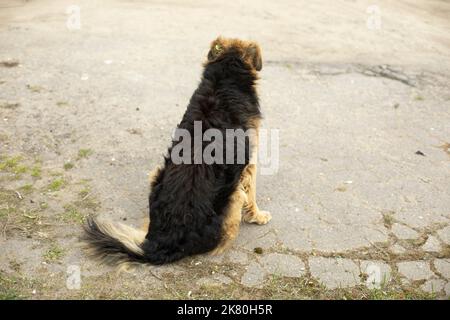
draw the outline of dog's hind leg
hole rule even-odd
[[[256,202],[256,164],[248,164],[244,170],[241,177],[241,183],[246,193],[247,200],[244,204],[243,220],[249,223],[264,224],[268,223],[271,219],[271,215],[269,212],[260,210]]]
[[[147,232],[148,232],[150,224],[150,221],[149,216],[148,216],[143,219],[142,224],[140,228],[140,230]]]
[[[150,186],[152,186],[161,170],[161,168],[162,167],[158,166],[149,172],[148,177],[150,184]],[[150,223],[149,215],[143,219],[143,221],[140,230],[142,230],[146,232],[148,231]]]
[[[223,253],[232,243],[237,236],[239,231],[241,220],[241,214],[242,208],[246,200],[246,195],[241,185],[239,185],[233,193],[230,198],[228,206],[225,213],[225,217],[223,222],[222,233],[222,239],[220,244],[210,253],[214,255]]]

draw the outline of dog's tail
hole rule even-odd
[[[115,265],[120,267],[124,267],[133,262],[145,262],[145,255],[143,245],[146,240],[145,238],[146,234],[145,232],[120,223],[115,223],[105,220],[100,220],[96,218],[89,217],[84,227],[85,231],[85,235],[83,239],[90,255],[98,259],[103,263]]]

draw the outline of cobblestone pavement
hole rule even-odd
[[[358,287],[390,293],[413,294],[442,298],[450,296],[450,46],[449,21],[445,16],[450,4],[436,1],[378,1],[380,28],[373,27],[373,9],[370,1],[295,1],[226,3],[209,1],[11,1],[0,4],[0,247],[0,296],[7,297],[60,298],[66,297],[131,298],[166,297],[170,298],[229,297],[237,298],[342,297]],[[122,276],[86,258],[77,244],[84,216],[96,213],[138,227],[147,211],[147,173],[160,162],[173,132],[197,83],[210,40],[220,34],[258,40],[263,48],[264,62],[259,85],[265,130],[279,133],[279,163],[273,174],[259,174],[257,188],[259,207],[272,213],[273,219],[267,226],[243,225],[235,245],[222,256],[199,256],[165,267],[141,267]],[[80,9],[81,29],[67,22]],[[80,287],[67,281],[80,270]]]

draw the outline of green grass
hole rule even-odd
[[[0,274],[0,300],[18,300],[23,299],[23,297],[18,291],[15,287],[17,286],[17,281],[16,279],[7,277],[1,273]]]
[[[27,278],[21,275],[17,274],[18,275],[7,273],[4,271],[0,270],[0,300],[12,300],[29,299],[31,294],[35,290],[41,292],[43,287],[42,283],[39,280]]]
[[[18,103],[10,103],[6,102],[4,103],[0,103],[0,108],[5,109],[15,109],[19,107],[21,105]]]
[[[23,193],[28,194],[32,192],[33,190],[33,185],[29,184],[26,184],[24,185],[19,188]]]
[[[83,224],[86,218],[86,215],[73,205],[65,205],[64,208],[65,211],[61,214],[58,216],[65,222],[73,222],[79,224]]]
[[[68,163],[65,163],[63,167],[64,167],[65,170],[69,170],[73,168],[74,166],[74,164],[70,162],[66,162]]]
[[[32,92],[37,93],[41,92],[44,88],[41,86],[37,85],[33,85],[27,84],[27,88]]]
[[[15,156],[13,157],[3,157],[0,161],[0,171],[12,173],[18,176],[28,171],[27,167],[21,164],[22,158],[21,156]]]
[[[56,104],[59,108],[60,107],[68,106],[68,103],[65,101],[60,101],[56,102]]]
[[[65,186],[66,182],[63,178],[58,178],[54,180],[48,185],[48,190],[55,192],[60,190]]]
[[[36,165],[31,168],[31,176],[35,178],[41,178],[42,170],[40,166],[38,165]]]
[[[0,188],[0,225],[3,225],[4,231],[8,231],[8,225],[11,225],[11,221],[14,220],[17,214],[19,203],[21,200],[19,199],[14,191]]]
[[[39,205],[40,208],[44,210],[48,208],[49,207],[48,203],[44,202],[41,202]]]
[[[5,208],[0,208],[0,219],[2,219],[16,213],[17,209],[14,207],[9,207],[9,206]]]
[[[93,151],[90,149],[80,149],[78,152],[78,159],[81,159],[86,158],[93,154]]]
[[[63,256],[65,255],[65,251],[60,247],[56,244],[52,244],[50,248],[45,252],[43,257],[46,262],[56,262],[60,261]]]
[[[383,214],[383,222],[386,228],[391,228],[395,220],[393,212],[386,212],[384,213]]]
[[[91,192],[91,188],[87,185],[85,184],[83,189],[78,192],[78,196],[82,199],[86,198]]]
[[[19,164],[22,159],[22,157],[20,156],[16,156],[12,157],[2,157],[0,161],[0,171],[9,171],[14,169]]]

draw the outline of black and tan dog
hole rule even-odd
[[[178,127],[187,130],[193,134],[195,121],[201,121],[203,131],[214,128],[223,132],[227,129],[253,129],[257,133],[246,141],[245,163],[227,164],[174,164],[169,154],[177,143],[173,142],[163,166],[151,172],[151,192],[149,196],[150,222],[147,232],[135,229],[125,225],[91,218],[87,221],[85,237],[90,253],[107,263],[120,264],[128,262],[146,262],[152,264],[162,264],[172,262],[187,256],[209,252],[221,254],[237,236],[241,220],[251,223],[266,224],[271,218],[270,213],[259,210],[256,201],[256,165],[250,157],[256,153],[258,132],[261,116],[255,84],[262,66],[260,47],[254,42],[219,37],[211,45],[204,68],[201,82],[192,97],[182,120]]]

